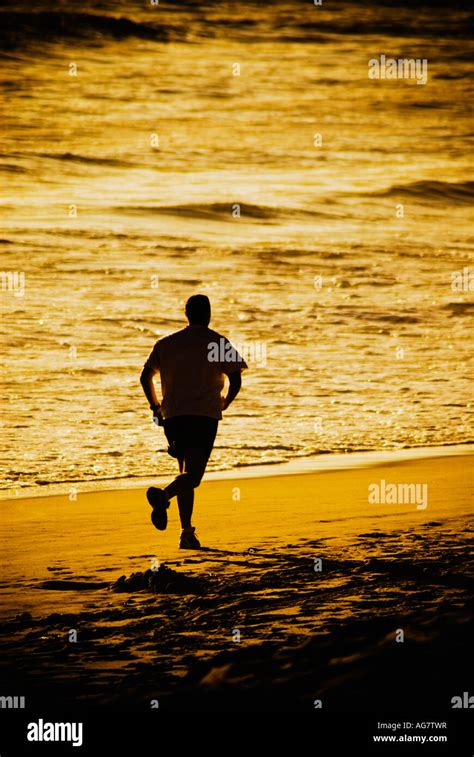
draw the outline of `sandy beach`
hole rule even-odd
[[[439,714],[449,714],[452,697],[469,689],[463,657],[468,651],[469,591],[473,584],[469,560],[470,514],[472,510],[472,455],[458,455],[307,474],[204,481],[200,488],[195,520],[205,551],[179,552],[177,514],[172,509],[167,532],[153,530],[143,489],[83,493],[73,502],[66,496],[19,499],[2,505],[2,682],[10,694],[26,695],[28,709],[36,710],[47,694],[50,709],[73,708],[139,711],[149,709],[154,699],[164,709],[280,710],[309,711],[319,699],[327,711],[419,710],[419,703]],[[428,507],[419,510],[416,504],[368,504],[368,487],[383,480],[388,483],[425,483],[428,491]],[[410,687],[405,675],[410,669]]]

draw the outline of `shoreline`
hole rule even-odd
[[[463,444],[439,445],[428,447],[413,447],[391,450],[373,450],[360,452],[338,453],[323,453],[309,457],[303,457],[280,463],[261,463],[217,471],[206,472],[203,481],[218,481],[316,473],[363,468],[394,464],[416,460],[474,455],[474,443],[467,442]],[[172,479],[171,475],[164,477],[159,475],[152,478],[131,478],[99,480],[84,482],[76,481],[56,482],[35,487],[27,487],[23,489],[13,488],[0,491],[0,501],[16,501],[26,499],[69,495],[74,489],[76,494],[99,492],[128,491],[163,483]]]

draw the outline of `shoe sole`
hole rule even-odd
[[[153,509],[151,515],[151,520],[154,526],[159,530],[164,531],[167,527],[167,508],[160,499],[158,500],[152,488],[149,488],[146,493],[147,499]]]
[[[152,524],[159,530],[164,531],[167,527],[167,513],[165,508],[161,507],[157,507],[152,510],[151,517]]]

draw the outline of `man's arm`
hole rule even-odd
[[[238,394],[241,388],[242,381],[241,376],[241,372],[242,371],[238,370],[228,375],[229,382],[229,386],[227,394],[223,399],[223,405],[222,409],[226,410]]]
[[[163,420],[161,413],[160,407],[155,388],[153,378],[157,371],[150,367],[144,367],[140,377],[141,384],[150,406],[150,409],[153,411],[154,417],[158,419],[158,425],[161,425]]]

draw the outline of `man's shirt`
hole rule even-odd
[[[160,373],[163,399],[161,405],[162,416],[166,418],[182,415],[194,415],[207,416],[220,420],[222,416],[221,407],[221,393],[224,386],[224,376],[249,367],[227,339],[218,333],[202,325],[191,325],[183,329],[159,340],[155,345],[144,367]]]

